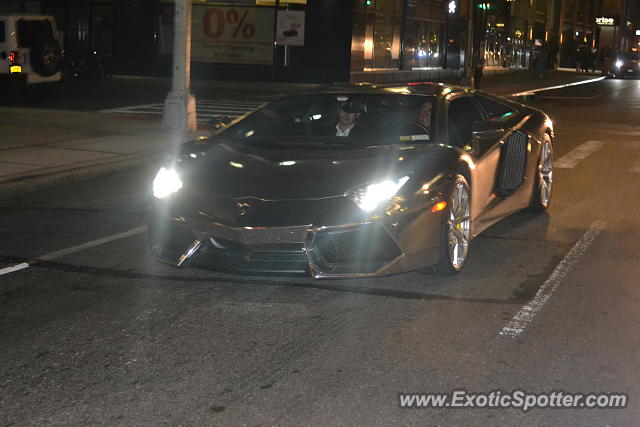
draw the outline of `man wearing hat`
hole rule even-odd
[[[335,127],[335,131],[334,135],[340,137],[357,136],[362,135],[363,131],[356,123],[361,114],[366,111],[366,106],[362,102],[350,100],[351,101],[344,102],[340,107],[338,121]]]

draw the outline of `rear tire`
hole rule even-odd
[[[458,172],[454,177],[451,193],[447,200],[448,205],[445,216],[443,220],[439,258],[438,264],[434,265],[434,270],[437,274],[450,276],[458,274],[463,270],[467,262],[471,237],[471,191],[466,177]]]

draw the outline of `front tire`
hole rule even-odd
[[[551,201],[553,178],[553,149],[551,139],[549,135],[545,133],[542,145],[536,173],[535,183],[533,187],[529,210],[533,212],[540,213],[545,212],[550,205]]]
[[[451,193],[447,201],[448,205],[447,213],[443,223],[440,250],[439,261],[435,268],[435,273],[449,276],[459,274],[464,268],[467,261],[469,250],[469,245],[471,238],[471,190],[466,178],[461,174],[456,174],[454,180]]]

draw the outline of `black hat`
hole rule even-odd
[[[361,113],[366,112],[366,105],[363,103],[359,101],[349,100],[341,105],[340,109],[345,112],[350,113]]]

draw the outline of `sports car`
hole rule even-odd
[[[462,272],[468,259],[471,240],[493,224],[524,208],[543,213],[550,205],[553,176],[552,151],[554,135],[552,121],[545,113],[527,106],[467,88],[433,83],[417,83],[404,86],[354,86],[283,97],[223,126],[210,137],[188,142],[166,160],[153,180],[148,227],[149,250],[157,259],[181,267],[189,266],[227,272],[254,274],[303,274],[318,278],[368,277],[428,268],[446,276]]]

